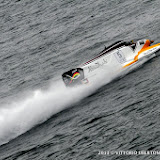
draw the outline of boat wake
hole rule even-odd
[[[38,90],[34,91],[29,95],[25,97],[21,97],[20,99],[22,99],[0,107],[0,145],[4,144],[24,133],[35,126],[45,121],[53,115],[59,112],[76,103],[85,97],[89,95],[94,92],[98,87],[98,85],[93,87],[93,85],[77,86],[79,87],[70,88],[66,88],[63,83],[61,79],[50,86],[48,90],[44,91],[42,90]]]
[[[123,76],[133,70],[132,69],[131,67],[130,69],[122,73],[122,72],[118,73],[118,72],[113,73],[111,69],[108,73],[102,75],[100,70],[97,74],[99,74],[92,84],[89,84],[72,88],[66,88],[61,80],[54,82],[47,91],[38,90],[34,91],[29,95],[22,100],[18,100],[9,104],[0,107],[0,145],[4,144],[24,133],[35,126],[41,123],[42,123],[48,119],[53,115],[67,108],[68,107],[73,105],[78,102],[82,99],[88,96],[93,93],[100,87],[110,82],[117,77]],[[142,63],[138,65],[137,66],[142,65]],[[135,65],[134,68],[135,70]]]

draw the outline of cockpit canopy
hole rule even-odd
[[[108,52],[117,48],[124,46],[128,46],[136,43],[132,42],[134,41],[129,41],[129,42],[121,40],[119,41],[118,41],[107,47],[105,47],[105,49],[101,52],[104,52],[104,50],[106,54],[106,51]]]

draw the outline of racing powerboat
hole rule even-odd
[[[105,47],[105,48],[99,55],[92,59],[79,66],[76,68],[70,70],[62,74],[62,78],[64,82],[67,87],[71,87],[77,85],[91,83],[92,79],[96,79],[99,72],[106,73],[104,72],[109,72],[111,75],[113,71],[118,71],[120,72],[139,63],[143,61],[147,61],[152,58],[156,56],[156,52],[160,50],[160,43],[152,45],[151,44],[155,41],[147,39],[142,39],[144,40],[139,40],[136,42],[131,41],[127,42],[123,41],[118,41],[108,47]]]

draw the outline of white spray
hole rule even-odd
[[[63,83],[62,80],[60,80],[56,82],[46,91],[38,90],[32,92],[32,93],[22,100],[18,100],[0,108],[0,145],[6,143],[10,140],[24,133],[36,125],[41,123],[45,121],[53,115],[74,104],[95,91],[98,87],[99,86],[88,85],[80,86],[72,88],[66,88]]]
[[[113,73],[110,68],[109,72],[104,75],[102,75],[100,71],[99,77],[98,75],[96,76],[100,78],[96,78],[92,84],[77,87],[73,88],[66,88],[63,83],[62,81],[53,82],[55,83],[47,91],[37,90],[22,100],[14,102],[5,106],[0,107],[0,145],[1,145],[8,142],[12,139],[24,133],[36,125],[41,123],[45,121],[53,115],[72,105],[89,95],[96,91],[96,89],[97,89],[103,85],[108,83],[118,76],[124,75],[133,69],[130,68],[130,69],[124,72],[123,73],[118,71]],[[136,67],[133,68],[135,69]]]

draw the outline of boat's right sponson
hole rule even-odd
[[[76,69],[71,69],[71,70],[62,74],[62,78],[66,86],[74,86],[80,84],[82,84],[82,81],[80,80],[84,79],[84,72],[82,68],[74,68]]]

